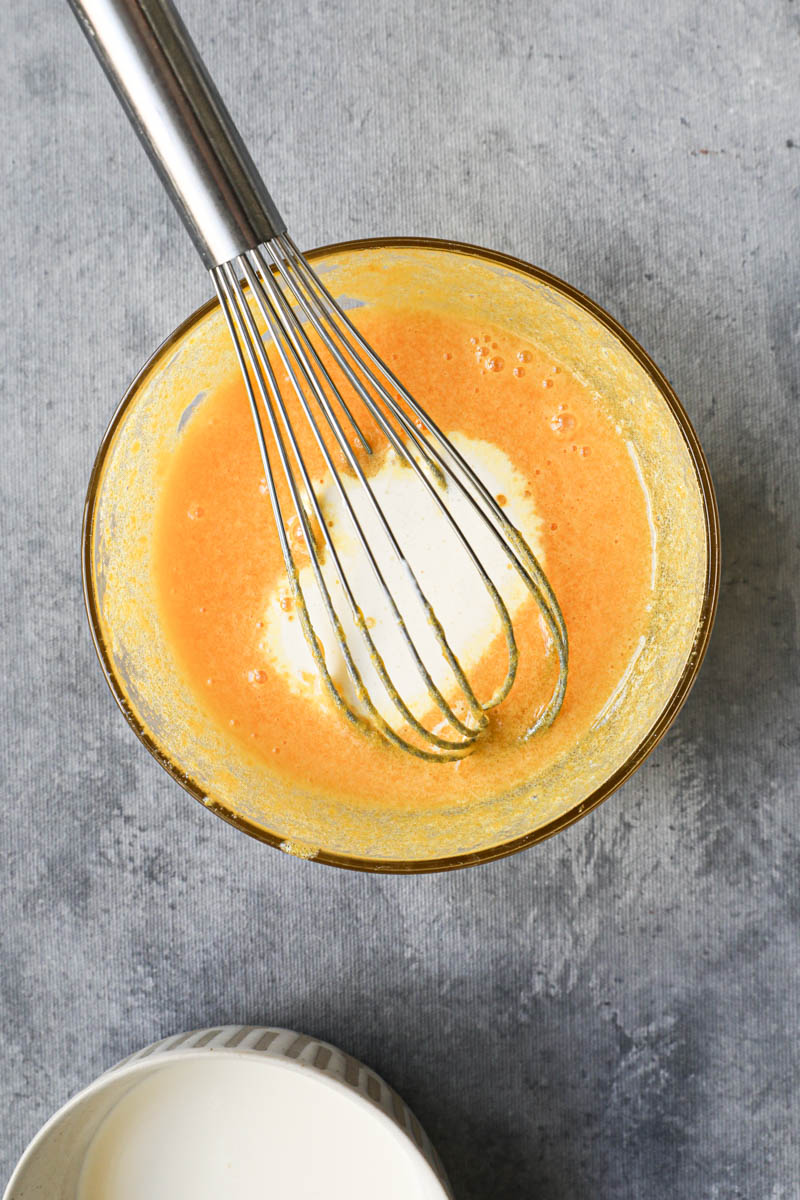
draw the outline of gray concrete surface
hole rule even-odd
[[[96,446],[123,388],[154,345],[210,291],[201,269],[65,4],[52,0],[5,0],[0,15],[3,154],[2,752],[3,797],[0,812],[0,1176],[4,1179],[41,1120],[104,1067],[157,1035],[221,1021],[280,1022],[331,1040],[369,1062],[406,1096],[442,1152],[460,1200],[792,1200],[800,1194],[798,1135],[798,663],[797,652],[800,111],[797,102],[800,13],[796,0],[496,3],[302,0],[278,10],[252,0],[183,0],[183,11],[301,244],[386,233],[452,236],[528,257],[587,291],[630,327],[675,383],[706,446],[718,490],[726,547],[721,609],[706,667],[676,726],[635,779],[596,813],[539,849],[481,869],[432,878],[368,878],[293,861],[248,840],[194,805],[142,750],[116,710],[96,663],[82,607],[78,549],[83,493]]]

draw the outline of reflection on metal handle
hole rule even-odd
[[[284,224],[195,47],[170,0],[68,0],[208,268],[219,265],[286,231]]]

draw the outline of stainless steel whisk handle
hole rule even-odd
[[[207,269],[218,266],[286,231],[285,225],[181,19],[170,0],[68,0],[186,226]]]

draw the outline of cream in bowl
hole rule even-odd
[[[8,1186],[3,1200],[144,1200],[170,1200],[191,1196],[193,1200],[255,1200],[274,1195],[286,1200],[311,1200],[324,1196],[334,1200],[448,1200],[450,1193],[442,1165],[420,1126],[398,1095],[366,1067],[329,1044],[284,1029],[232,1026],[180,1035],[148,1047],[111,1070],[71,1101],[48,1122],[25,1153]]]
[[[687,418],[652,362],[612,320],[564,284],[513,260],[449,243],[383,243],[329,248],[310,257],[355,323],[470,463],[537,553],[558,598],[569,635],[569,673],[563,707],[551,727],[528,734],[553,685],[553,664],[538,610],[511,586],[504,593],[521,649],[518,677],[469,755],[455,763],[421,761],[348,725],[321,690],[284,574],[241,379],[220,313],[212,306],[195,315],[153,359],[131,388],[104,441],[90,488],[84,546],[88,605],[98,649],[117,697],[136,730],[171,773],[215,811],[257,836],[305,857],[380,870],[423,870],[470,863],[508,852],[561,828],[607,795],[654,745],[685,697],[705,648],[715,604],[718,569],[716,511],[703,456]],[[458,654],[489,687],[502,670],[503,646],[427,513],[417,510],[403,473],[386,453],[371,465],[373,485],[414,537],[415,565],[458,632]],[[326,520],[335,534],[344,524],[323,468],[313,478]],[[365,616],[390,648],[391,622],[377,604]],[[334,647],[323,648],[335,671]]]

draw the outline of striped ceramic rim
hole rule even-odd
[[[117,1063],[62,1107],[37,1134],[23,1155],[4,1193],[4,1200],[14,1200],[16,1178],[51,1128],[70,1109],[118,1075],[136,1074],[140,1064],[187,1055],[195,1056],[204,1051],[228,1054],[261,1055],[321,1074],[334,1083],[345,1087],[393,1123],[426,1161],[442,1188],[443,1200],[453,1200],[453,1195],[441,1160],[421,1125],[397,1092],[365,1065],[331,1044],[285,1028],[244,1025],[226,1025],[186,1032],[164,1038],[145,1047]]]

